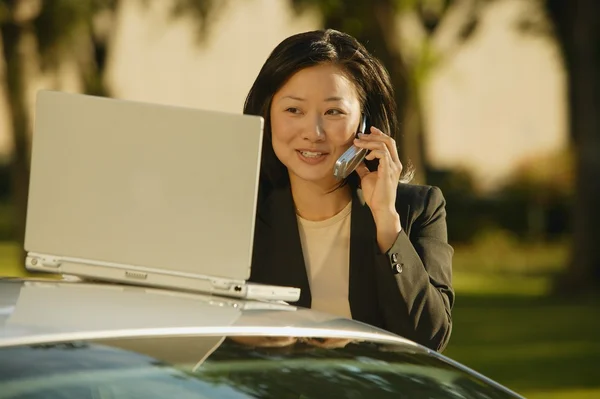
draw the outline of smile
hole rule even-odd
[[[300,151],[301,154],[305,157],[312,158],[316,158],[323,155],[323,153],[319,152],[304,151]]]
[[[297,150],[298,155],[299,153],[299,158],[305,162],[311,164],[315,164],[319,163],[325,159],[328,154],[328,153],[314,151],[302,150]]]

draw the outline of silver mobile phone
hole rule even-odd
[[[364,159],[368,151],[367,150],[353,145],[339,157],[334,166],[334,171],[333,173],[336,178],[340,180],[349,176]],[[365,114],[357,131],[357,133],[366,133],[367,123],[367,118]]]

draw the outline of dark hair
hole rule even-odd
[[[247,96],[243,113],[262,116],[265,121],[261,168],[260,189],[265,190],[290,183],[287,169],[276,156],[272,147],[271,136],[270,110],[273,97],[278,90],[299,70],[320,64],[331,63],[339,67],[353,82],[357,90],[363,111],[366,115],[370,123],[395,138],[398,131],[398,122],[396,114],[396,104],[389,74],[380,61],[374,57],[353,36],[331,29],[305,32],[291,36],[282,41],[271,53],[265,62]],[[413,173],[411,165],[405,165],[401,181],[410,181]],[[345,182],[354,185],[358,185],[358,176],[353,172]],[[368,169],[375,170],[377,162],[367,162]]]

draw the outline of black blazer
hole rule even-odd
[[[454,293],[451,282],[453,249],[447,242],[446,214],[444,197],[437,187],[404,184],[398,184],[396,208],[400,216],[402,230],[392,247],[387,253],[381,253],[376,242],[376,227],[370,210],[362,198],[360,189],[354,190],[351,218],[349,302],[352,318],[387,330],[439,351],[444,349],[449,339],[452,326],[451,310],[454,302]],[[258,208],[254,241],[251,281],[262,283],[297,287],[301,288],[301,296],[296,306],[311,307],[311,293],[305,266],[293,200],[289,187],[274,190],[261,201]]]

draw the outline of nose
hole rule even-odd
[[[307,124],[303,130],[303,136],[302,134],[303,139],[308,140],[312,142],[320,142],[325,140],[325,131],[324,129],[323,118],[318,115],[314,118],[307,118]]]

